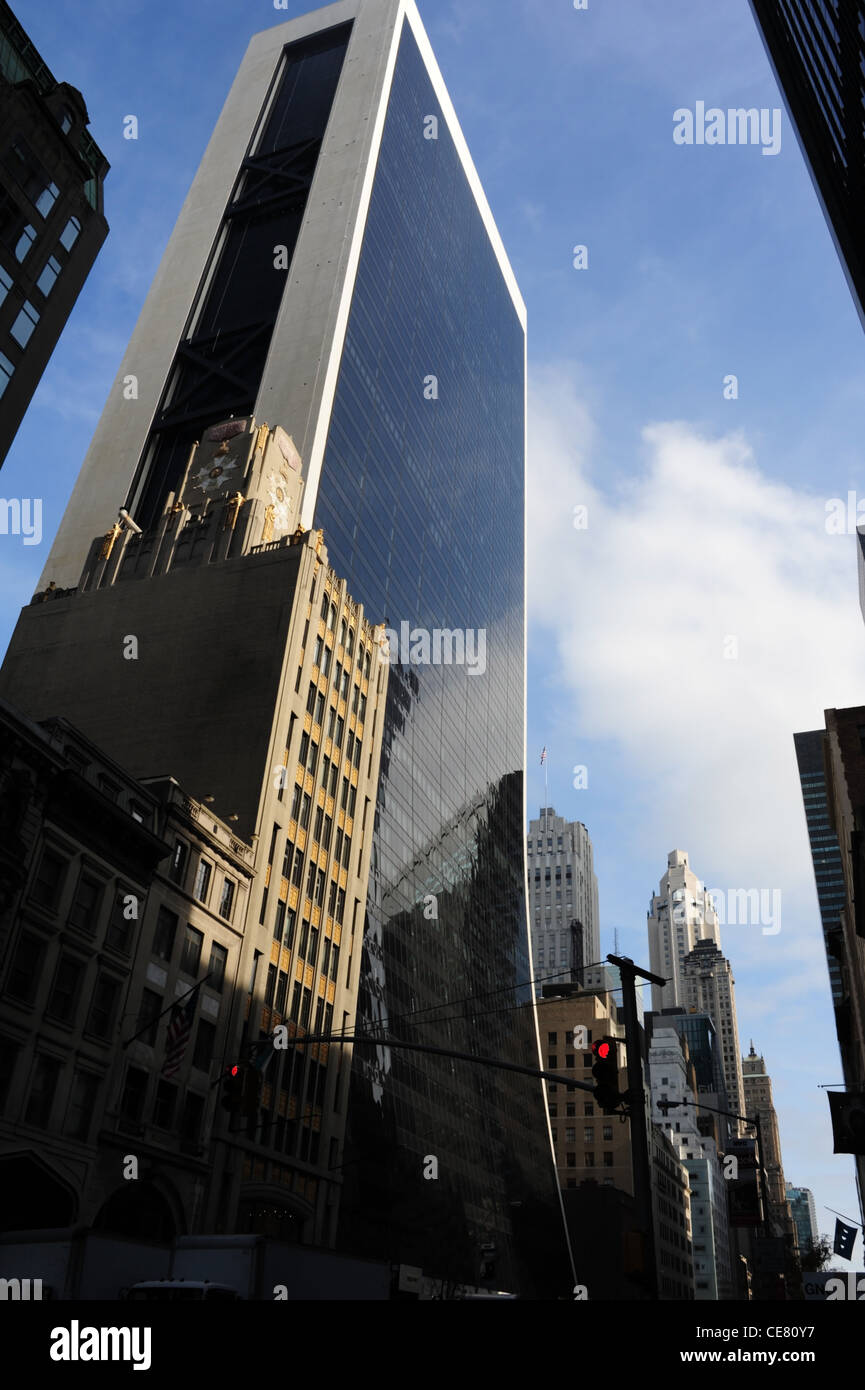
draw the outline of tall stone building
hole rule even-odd
[[[60,335],[109,229],[103,213],[103,183],[110,165],[88,131],[89,118],[82,94],[67,83],[56,80],[6,2],[0,0],[0,466],[4,459]]]
[[[633,1183],[629,1125],[615,1115],[604,1115],[588,1091],[570,1091],[547,1081],[549,1113],[560,1188],[570,1190],[590,1179],[604,1186],[614,1186],[633,1195]],[[549,985],[548,995],[537,1003],[546,1070],[574,1073],[576,1079],[592,1083],[592,1042],[607,1035],[618,1039],[619,1090],[627,1091],[627,1061],[624,1043],[624,1025],[618,1020],[618,1011],[611,997],[600,992],[576,992],[555,996],[555,985]],[[574,1045],[574,1029],[584,1026],[587,1047],[578,1051]]]
[[[650,970],[668,980],[665,986],[652,985],[652,1005],[654,1012],[684,1004],[683,963],[698,941],[707,940],[720,947],[720,935],[718,917],[710,893],[690,869],[687,852],[675,850],[668,855],[668,867],[660,882],[659,891],[653,896],[648,915]]]
[[[618,1113],[604,1113],[589,1092],[547,1082],[550,1123],[559,1181],[563,1194],[579,1276],[587,1279],[588,1298],[631,1298],[638,1296],[629,1275],[639,1275],[645,1251],[639,1232],[640,1219],[631,1202],[635,1190],[631,1140],[631,1120]],[[655,1287],[661,1300],[694,1298],[691,1192],[686,1164],[674,1137],[656,1124],[647,1104],[646,1111],[655,1260]],[[542,1044],[546,1042],[545,1068],[592,1084],[592,1043],[606,1037],[616,1040],[620,1094],[628,1092],[627,1054],[621,1009],[607,991],[567,985],[556,995],[556,984],[549,984],[538,1004]],[[574,1029],[583,1027],[586,1048],[575,1048]],[[596,1245],[601,1239],[608,1248],[601,1258]],[[678,1036],[671,1034],[677,1051],[681,1055]],[[604,1224],[603,1233],[598,1228],[599,1217]]]
[[[766,1182],[766,1215],[771,1234],[795,1240],[795,1227],[786,1193],[777,1115],[773,1104],[771,1078],[767,1074],[763,1057],[757,1055],[752,1041],[748,1055],[742,1059],[745,1100],[748,1115],[760,1118],[760,1141],[762,1148],[762,1165]]]
[[[592,844],[585,826],[580,822],[568,822],[550,807],[541,808],[540,817],[528,823],[527,856],[529,892],[529,915],[538,994],[544,984],[571,981],[573,971],[578,972],[576,982],[586,983],[585,967],[600,968],[600,937],[597,878],[594,872]]]
[[[681,970],[683,1003],[688,1011],[707,1013],[714,1025],[719,1042],[725,1089],[731,1112],[739,1116],[746,1114],[735,998],[735,984],[730,963],[712,939],[696,941],[694,948],[684,957]],[[730,1119],[730,1133],[736,1135],[744,1133],[740,1120]]]
[[[149,875],[126,868],[128,891],[141,906],[139,927],[125,927],[125,954],[114,960],[124,922],[116,917],[122,865],[94,860],[91,833],[82,816],[73,842],[64,826],[35,828],[33,882],[13,923],[5,1019],[23,1057],[12,1113],[26,1127],[42,1061],[28,1052],[43,1017],[92,1034],[90,1019],[76,1005],[98,921],[106,935],[104,1040],[114,1044],[101,1098],[107,1109],[91,1174],[74,1195],[74,1216],[130,1235],[151,1221],[166,1237],[187,1230],[245,1230],[332,1247],[339,1209],[351,1044],[297,1046],[297,1038],[353,1030],[362,954],[362,926],[389,665],[380,658],[383,629],[374,630],[329,565],[321,534],[299,528],[300,459],[285,432],[246,420],[225,422],[206,431],[154,529],[139,534],[122,522],[92,543],[76,589],[42,591],[21,615],[0,683],[41,720],[55,704],[88,730],[94,800],[104,821],[112,776],[100,772],[96,753],[125,768],[126,784],[114,777],[135,821],[157,824],[161,842],[147,843]],[[242,1140],[215,1102],[225,1063],[249,1067],[260,1076]],[[130,1187],[117,1179],[112,1132],[121,1146],[131,1136],[158,1149],[164,1181]],[[197,1030],[177,1069],[165,1074],[166,1008],[191,992]],[[56,960],[45,911],[75,920],[84,936]],[[61,668],[78,672],[60,691],[40,676],[49,643]],[[80,798],[88,760],[70,741],[63,754]],[[226,631],[243,621],[244,642],[227,649]],[[46,1093],[39,1122],[51,1128],[53,1096]],[[199,1156],[197,1181],[173,1173]],[[123,989],[123,1020],[108,1004]],[[242,651],[243,680],[229,679]]]
[[[652,1123],[650,1130],[650,1152],[652,1199],[659,1300],[687,1301],[694,1299],[695,1277],[693,1246],[692,1193],[687,1169],[666,1129]]]

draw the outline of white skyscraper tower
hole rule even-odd
[[[550,807],[541,808],[540,818],[530,822],[527,845],[530,917],[535,973],[539,985],[570,980],[571,968],[594,964],[600,960],[600,939],[597,879],[594,872],[592,843],[585,825],[580,822],[568,822]]]
[[[682,966],[684,959],[694,948],[697,941],[707,939],[721,947],[718,917],[710,894],[690,869],[686,851],[674,850],[668,856],[668,867],[652,900],[648,918],[650,970],[668,980],[664,987],[652,985],[652,1008],[656,1011],[686,1004],[682,987]]]

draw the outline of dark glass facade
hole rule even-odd
[[[837,946],[840,934],[840,915],[846,901],[846,891],[841,858],[837,837],[830,823],[824,760],[825,730],[794,734],[795,745],[825,945],[834,1008],[842,1004],[843,992],[839,959],[830,949]]]
[[[524,332],[413,36],[407,28],[401,37],[318,491],[316,525],[324,529],[331,563],[369,614],[397,633],[443,630],[467,633],[464,664],[414,664],[404,639],[391,666],[358,1013],[360,1028],[386,1024],[396,1038],[537,1066],[528,956],[523,852],[524,652]],[[563,1230],[539,1082],[466,1063],[382,1045],[355,1048],[340,1234],[343,1249],[417,1266],[433,1277],[546,1292],[567,1285]],[[438,115],[438,139],[424,139],[426,117]],[[423,1177],[428,1157],[437,1158],[438,1178]]]
[[[286,281],[351,31],[351,23],[331,28],[287,47],[267,104],[263,130],[241,168],[188,328],[177,351],[139,472],[146,479],[137,497],[133,486],[131,509],[145,527],[154,523],[187,463],[191,441],[216,417],[243,416],[253,410]],[[276,258],[275,247],[285,247],[285,254]]]
[[[865,4],[860,0],[750,0],[771,62],[781,87],[862,320],[865,327]]]

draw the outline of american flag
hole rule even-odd
[[[167,1034],[164,1059],[161,1074],[164,1078],[173,1077],[178,1072],[190,1038],[196,1003],[197,989],[190,994],[185,1002],[175,1004],[171,1012]]]
[[[540,758],[540,764],[544,765],[546,761],[547,753],[546,747],[544,745]]]

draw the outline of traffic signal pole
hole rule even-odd
[[[667,980],[636,967],[630,958],[608,955],[607,960],[619,968],[622,986],[628,1085],[627,1099],[629,1111],[635,1203],[638,1223],[644,1239],[644,1270],[651,1299],[659,1299],[658,1289],[652,1204],[649,1134],[636,997],[636,977],[663,986]]]

